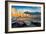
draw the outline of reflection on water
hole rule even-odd
[[[41,25],[41,16],[39,15],[33,15],[30,17],[12,17],[12,26],[13,28],[18,27],[40,27]]]

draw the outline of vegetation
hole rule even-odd
[[[40,15],[42,13],[38,12],[25,12],[23,13],[34,15]]]

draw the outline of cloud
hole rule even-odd
[[[36,7],[28,6],[12,6],[12,7],[17,9],[19,11],[23,11],[23,12],[27,11],[32,12],[40,12],[41,10],[41,8],[40,7]]]

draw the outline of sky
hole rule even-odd
[[[19,11],[23,11],[26,12],[24,11],[35,12],[40,12],[41,11],[41,7],[38,7],[34,6],[36,7],[30,6],[12,6],[12,8],[17,8],[15,9]]]

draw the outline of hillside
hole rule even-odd
[[[40,15],[42,13],[38,12],[25,12],[23,13],[34,15]]]

